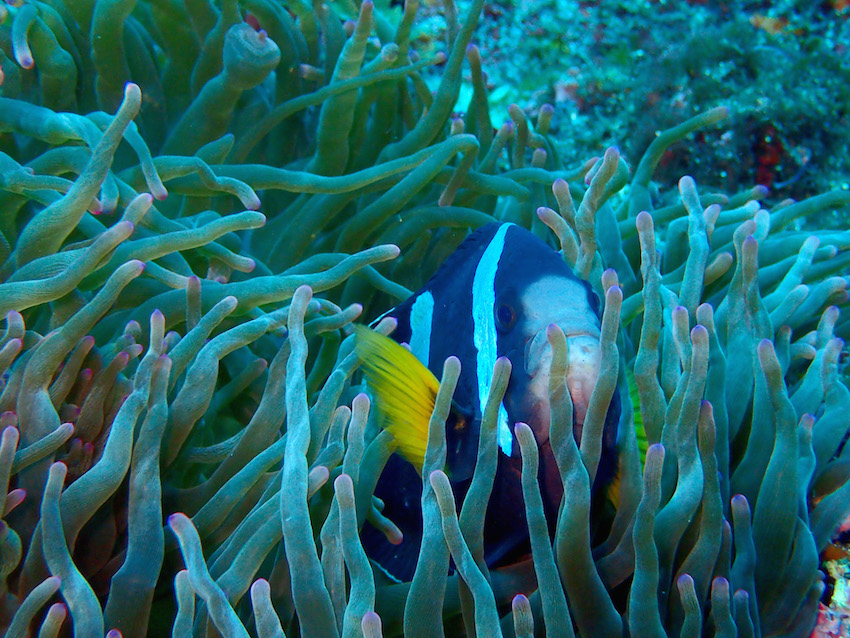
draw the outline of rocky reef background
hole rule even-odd
[[[0,624],[9,636],[206,636],[465,635],[807,636],[829,584],[819,567],[850,501],[850,452],[846,451],[850,397],[845,380],[850,232],[832,223],[850,203],[850,191],[831,178],[797,200],[780,198],[704,149],[739,143],[742,113],[735,102],[699,111],[695,102],[659,124],[638,124],[641,105],[623,115],[624,126],[635,122],[634,142],[620,126],[577,126],[562,101],[496,116],[500,87],[483,79],[486,38],[474,46],[474,30],[493,26],[483,2],[442,6],[443,31],[421,39],[434,8],[250,0],[35,0],[0,6],[0,308],[6,320],[0,343],[0,486],[5,494],[0,533]],[[420,286],[471,229],[495,219],[522,224],[546,239],[604,298],[602,375],[592,398],[580,447],[572,438],[563,335],[553,329],[552,439],[568,498],[550,540],[533,479],[523,485],[533,556],[493,572],[483,563],[481,523],[495,469],[495,437],[483,435],[472,489],[457,513],[445,474],[443,430],[458,372],[455,360],[446,363],[423,473],[426,538],[413,582],[393,583],[371,569],[357,533],[367,519],[391,538],[398,533],[371,494],[394,442],[372,424],[352,345],[352,322],[372,319]],[[604,416],[614,391],[624,400],[620,496],[611,521],[591,521],[589,503]],[[529,478],[535,477],[536,449],[526,429],[516,428]],[[507,375],[497,369],[489,402],[498,405]],[[664,4],[640,6],[659,20],[675,20]],[[566,126],[603,152],[576,150]],[[650,446],[639,450],[634,427],[645,429]],[[669,181],[670,164],[695,175]],[[622,6],[624,32],[637,8]],[[792,179],[774,165],[773,183]]]
[[[728,105],[735,116],[721,129],[702,132],[667,152],[654,176],[663,196],[683,173],[727,192],[755,182],[769,187],[772,202],[788,197],[800,199],[847,183],[848,161],[841,142],[850,135],[848,82],[850,78],[850,9],[844,1],[803,2],[697,1],[570,2],[557,0],[527,0],[520,2],[494,2],[487,5],[474,37],[482,48],[494,116],[507,117],[507,106],[514,102],[533,118],[544,103],[554,106],[553,140],[565,153],[597,153],[609,145],[617,145],[626,158],[637,158],[658,132],[711,107]],[[438,2],[421,12],[420,46],[438,49],[445,26]],[[842,225],[843,220],[819,220],[813,223]]]

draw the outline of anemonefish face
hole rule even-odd
[[[495,338],[496,354],[510,358],[512,365],[511,379],[503,402],[506,413],[503,417],[509,430],[514,422],[523,421],[530,425],[540,446],[545,446],[549,438],[550,408],[549,399],[550,371],[552,352],[546,336],[547,328],[554,323],[567,335],[568,351],[567,383],[574,406],[574,424],[576,437],[580,438],[590,396],[598,377],[600,361],[600,317],[597,298],[588,283],[577,278],[559,254],[531,233],[518,227],[505,225],[500,228],[505,238],[494,264],[492,314],[496,333]],[[518,455],[517,442],[511,441],[510,449],[502,438],[500,447],[507,456]],[[480,368],[492,365],[491,361],[480,362],[482,351],[477,352]],[[486,263],[492,240],[479,265]]]
[[[550,418],[549,393],[552,352],[547,339],[547,328],[553,324],[558,325],[566,335],[568,347],[567,383],[574,406],[575,435],[580,438],[589,399],[598,378],[600,362],[600,322],[596,311],[588,302],[587,285],[574,278],[549,274],[531,283],[518,294],[514,291],[508,292],[495,308],[497,325],[505,334],[505,341],[510,341],[510,333],[514,333],[515,347],[508,354],[515,365],[506,400],[510,407],[509,411],[515,420],[524,420],[530,425],[539,444],[548,442]]]

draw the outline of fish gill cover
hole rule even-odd
[[[484,1],[474,0],[463,16],[445,2],[447,54],[417,55],[410,44],[417,2],[399,8],[355,2],[34,0],[0,6],[0,162],[0,307],[6,318],[0,345],[0,486],[6,492],[0,528],[0,624],[8,636],[178,636],[494,635],[669,636],[804,636],[811,632],[825,585],[818,560],[848,509],[850,466],[846,442],[850,399],[843,373],[849,231],[796,229],[798,220],[830,214],[850,203],[846,188],[761,208],[762,186],[720,194],[686,176],[679,181],[678,202],[657,206],[652,178],[666,151],[696,131],[717,130],[730,111],[715,107],[657,135],[630,169],[614,147],[598,159],[564,158],[550,135],[552,109],[542,108],[533,124],[515,107],[510,122],[493,129],[479,49],[469,44]],[[370,496],[393,441],[373,428],[354,353],[351,322],[374,317],[411,294],[474,228],[495,220],[519,223],[549,241],[604,300],[599,383],[590,401],[580,448],[568,434],[571,420],[564,335],[552,329],[552,437],[567,497],[550,540],[536,482],[537,448],[529,429],[518,426],[532,557],[492,572],[482,561],[482,527],[496,441],[483,437],[472,486],[458,514],[445,473],[443,431],[459,369],[446,362],[423,467],[423,550],[412,582],[396,584],[373,571],[357,535],[366,518],[392,537],[395,529]],[[599,455],[599,435],[612,391],[638,398],[621,423],[619,500],[614,519],[591,536],[590,487]],[[466,68],[471,71],[471,102],[463,115],[454,112]],[[650,444],[643,465],[631,421],[640,421]],[[493,374],[491,402],[505,389],[505,370]],[[437,90],[430,91],[422,72],[440,66]]]

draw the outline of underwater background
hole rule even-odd
[[[850,399],[846,375],[848,232],[848,6],[846,2],[439,2],[215,0],[21,0],[0,5],[0,308],[5,319],[0,337],[0,489],[5,496],[0,525],[0,625],[8,636],[573,636],[825,636],[848,634],[841,524],[850,510]],[[573,410],[563,380],[566,345],[553,333],[552,436],[567,497],[550,540],[535,480],[522,484],[533,555],[514,565],[490,571],[483,560],[482,521],[495,469],[495,441],[482,439],[471,492],[457,513],[445,476],[442,432],[458,370],[447,364],[434,415],[423,477],[424,546],[413,581],[396,584],[372,569],[357,536],[365,520],[393,535],[371,492],[395,443],[374,426],[354,351],[352,322],[370,321],[420,287],[472,229],[495,220],[521,224],[548,242],[603,298],[602,369],[584,430],[598,432],[614,391],[623,399],[617,514],[591,534],[590,485],[600,451],[589,435],[579,448],[569,434]],[[538,449],[526,439],[521,453],[533,479]]]

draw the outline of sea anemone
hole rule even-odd
[[[715,108],[657,136],[631,173],[616,149],[567,169],[547,136],[551,111],[544,108],[533,127],[519,108],[494,132],[478,48],[468,46],[483,0],[452,28],[449,54],[416,61],[408,42],[417,2],[408,0],[396,25],[370,2],[327,5],[267,0],[127,3],[50,0],[2,8],[0,303],[6,326],[0,341],[0,484],[7,494],[0,529],[0,624],[8,636],[57,635],[66,624],[78,635],[295,635],[532,635],[534,624],[552,636],[701,635],[805,636],[811,629],[824,585],[817,560],[848,509],[848,392],[843,380],[845,280],[847,232],[794,231],[794,220],[850,204],[846,189],[761,209],[762,187],[728,195],[699,193],[692,178],[679,181],[681,203],[655,208],[650,195],[650,178],[665,150],[701,127],[716,126],[729,112]],[[369,422],[370,401],[361,391],[350,323],[373,318],[420,286],[471,229],[493,220],[518,222],[545,238],[603,296],[602,367],[578,447],[568,434],[572,407],[564,384],[565,342],[553,328],[552,439],[567,496],[550,539],[535,480],[536,449],[522,425],[516,431],[528,469],[523,485],[533,556],[492,572],[483,561],[480,520],[487,502],[473,489],[458,515],[445,474],[442,434],[458,372],[455,359],[446,362],[423,472],[425,537],[413,582],[394,584],[372,569],[357,536],[366,518],[392,538],[397,532],[371,494],[394,443]],[[613,392],[623,393],[619,495],[610,520],[590,521],[590,495],[604,418]],[[473,100],[463,118],[453,114],[466,58],[472,67]],[[425,67],[445,63],[434,95],[420,76]],[[472,481],[486,488],[493,467],[479,462]],[[496,441],[482,436],[482,453]]]

